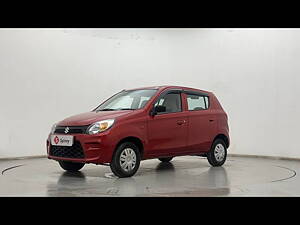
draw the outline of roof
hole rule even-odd
[[[147,89],[157,89],[161,90],[173,88],[180,89],[188,90],[193,91],[200,91],[206,93],[211,93],[211,92],[200,89],[193,88],[189,87],[180,86],[166,85],[162,85],[160,86],[154,86],[144,87],[129,89],[125,89],[128,90],[132,90]]]

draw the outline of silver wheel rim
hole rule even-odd
[[[215,149],[214,154],[217,161],[219,162],[223,160],[225,156],[225,149],[223,145],[221,144],[217,144],[215,147]]]
[[[132,171],[135,167],[136,163],[136,155],[133,149],[129,148],[125,148],[121,153],[120,158],[120,163],[121,167],[124,171],[128,172]]]

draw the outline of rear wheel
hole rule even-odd
[[[225,163],[227,156],[227,148],[225,142],[221,139],[216,139],[213,143],[211,148],[209,152],[207,153],[207,157],[209,164],[215,167],[217,166],[221,166]]]
[[[110,164],[110,167],[113,173],[117,176],[121,178],[126,177],[130,177],[134,175],[137,171],[139,167],[141,159],[140,152],[138,148],[134,143],[130,142],[125,142],[120,145],[117,148],[113,156],[112,161]]]
[[[162,162],[169,162],[174,158],[172,157],[168,157],[164,158],[157,158]]]
[[[78,171],[86,164],[82,163],[78,163],[66,161],[59,161],[59,165],[65,170],[67,171],[74,172]]]

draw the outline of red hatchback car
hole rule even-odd
[[[141,160],[156,158],[163,162],[169,162],[174,156],[195,155],[207,157],[209,163],[213,166],[221,166],[225,162],[230,141],[227,115],[214,94],[210,92],[191,88],[175,86],[161,86],[124,90],[117,93],[90,112],[84,113],[66,118],[53,126],[47,140],[47,158],[57,160],[63,169],[69,171],[78,171],[87,163],[109,165],[113,173],[119,177],[128,177],[134,175],[138,169]]]

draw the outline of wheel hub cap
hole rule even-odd
[[[223,145],[221,144],[217,144],[215,147],[215,149],[214,154],[217,161],[219,162],[223,160],[225,156],[225,149]]]
[[[121,166],[124,171],[129,172],[134,169],[134,168],[136,164],[136,155],[133,149],[129,148],[127,148],[123,150],[120,156],[120,164]]]

